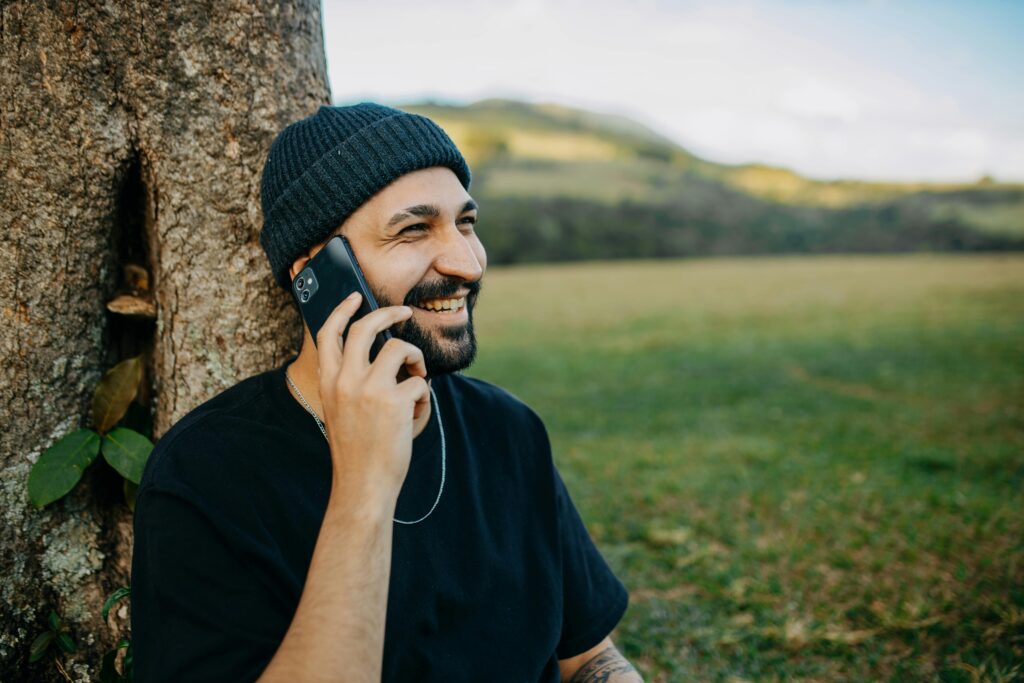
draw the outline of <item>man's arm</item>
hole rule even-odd
[[[333,465],[331,492],[301,596],[288,631],[258,682],[379,682],[381,678],[393,532],[392,515],[411,457],[414,419],[421,410],[429,410],[429,392],[422,352],[398,338],[389,340],[371,364],[367,356],[374,335],[411,315],[407,307],[379,308],[352,325],[342,351],[338,337],[359,304],[359,297],[350,297],[336,307],[318,333],[320,392]],[[398,384],[395,377],[402,366],[408,369],[411,377]]]
[[[347,497],[336,483],[333,487],[298,607],[286,635],[270,663],[259,679],[259,683],[282,681],[380,681],[393,530],[392,515],[384,504]]]
[[[559,662],[561,676],[561,680],[570,683],[644,683],[637,671],[616,649],[610,638],[607,637],[596,646],[581,654]]]

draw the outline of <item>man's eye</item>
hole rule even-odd
[[[467,216],[462,219],[461,222],[466,223],[470,225],[475,225],[477,222],[477,218],[473,216]]]
[[[422,231],[427,229],[426,224],[422,223],[408,226],[399,231],[399,234],[403,234],[407,233],[411,231]]]

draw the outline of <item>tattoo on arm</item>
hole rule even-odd
[[[600,652],[584,664],[571,679],[570,683],[642,683],[642,679],[636,670],[618,651],[614,646],[609,646]]]

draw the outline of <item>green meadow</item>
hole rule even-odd
[[[528,402],[546,421],[560,470],[592,535],[631,593],[631,605],[613,638],[649,681],[1012,681],[1024,675],[1024,256],[890,256],[734,258],[491,268],[476,311],[480,356],[470,374],[496,382]]]

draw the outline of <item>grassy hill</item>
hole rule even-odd
[[[987,178],[972,184],[891,183],[809,179],[787,169],[757,164],[727,165],[700,158],[655,131],[630,119],[555,105],[491,99],[464,106],[427,103],[401,106],[439,121],[466,154],[474,171],[473,194],[485,204],[481,222],[491,257],[500,263],[627,257],[659,257],[731,253],[856,252],[935,250],[999,250],[1024,248],[1024,185],[996,183]]]

